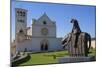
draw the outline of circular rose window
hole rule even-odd
[[[42,35],[47,35],[48,33],[48,29],[46,28],[42,28],[41,31]]]

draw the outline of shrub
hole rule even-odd
[[[25,54],[24,56],[20,57],[20,58],[13,61],[12,63],[12,67],[15,66],[17,66],[27,61],[31,58],[29,54]]]

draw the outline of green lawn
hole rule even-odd
[[[96,49],[90,49],[89,53],[90,51],[89,56],[96,56]]]
[[[34,65],[39,64],[45,64],[58,63],[57,59],[55,59],[54,59],[56,55],[56,58],[58,57],[67,56],[68,56],[68,53],[65,49],[64,51],[60,51],[50,52],[40,53],[36,53],[30,54],[31,58],[30,60],[24,63],[20,64],[21,65],[29,65],[36,64]],[[89,56],[92,56],[90,55],[95,56],[95,50],[90,50],[90,52]]]
[[[55,60],[54,57],[54,56],[59,57],[63,56],[68,55],[68,52],[66,51],[58,51],[54,52],[50,52],[40,53],[36,53],[30,54],[31,58],[30,60],[22,64],[19,65],[25,65],[38,64],[45,64],[54,63],[58,63],[56,58]]]

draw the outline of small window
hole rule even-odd
[[[22,28],[19,32],[19,33],[23,33],[23,32]]]
[[[24,20],[20,20],[20,22],[24,22]]]
[[[16,12],[19,13],[19,11]]]
[[[22,16],[22,11],[20,11],[20,16]]]
[[[19,19],[16,21],[24,23],[24,20],[20,19]]]
[[[19,16],[20,12],[18,10],[17,12],[17,16]]]
[[[23,16],[25,16],[25,12],[23,12]]]
[[[43,21],[43,24],[46,25],[46,21]]]
[[[19,11],[16,12],[19,14]]]

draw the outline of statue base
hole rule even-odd
[[[65,57],[61,57],[57,58],[59,63],[69,63],[82,62],[86,62],[93,61],[93,58],[91,57],[73,57],[67,56]]]

